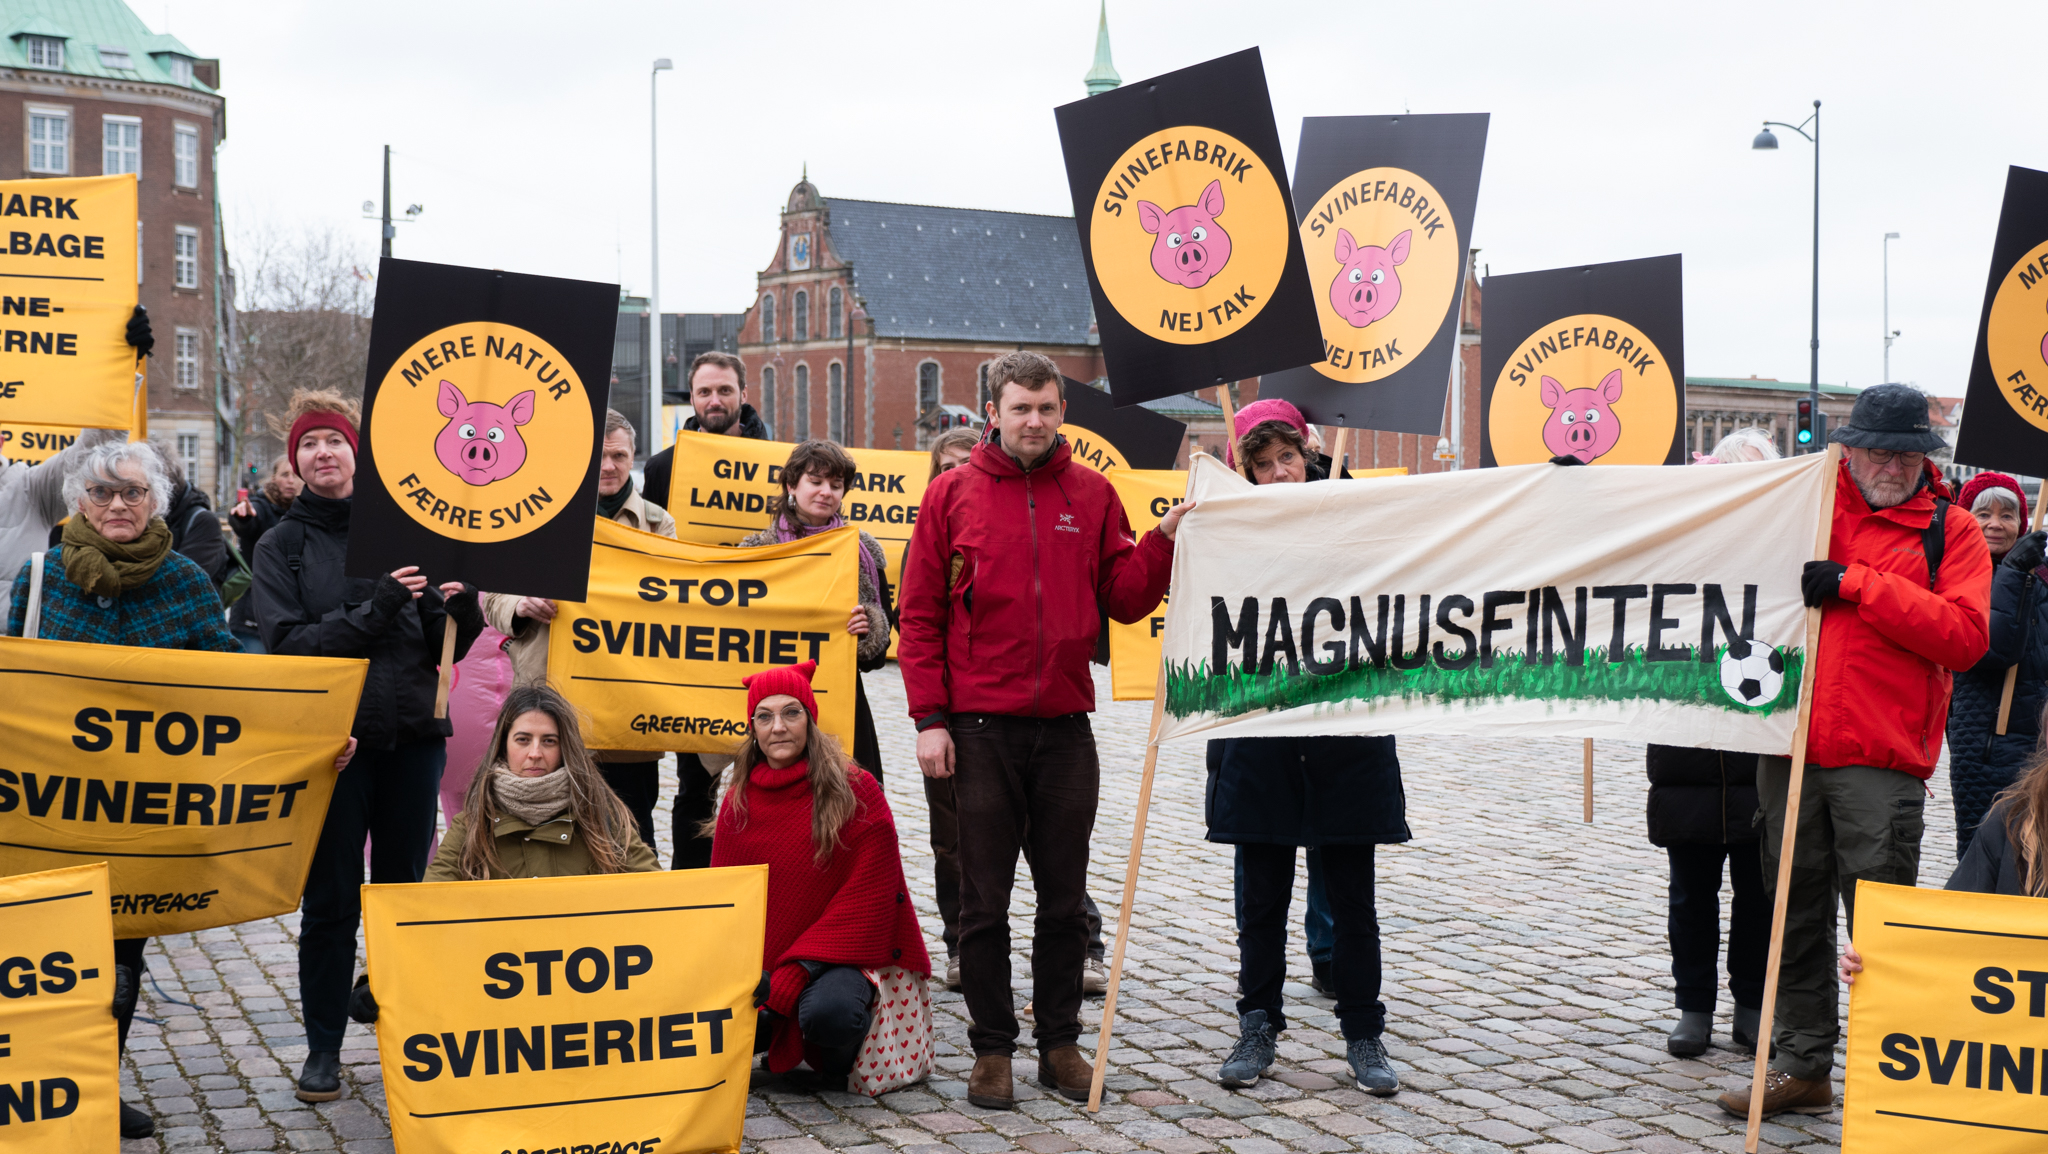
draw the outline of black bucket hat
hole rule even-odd
[[[1885,384],[1865,389],[1859,394],[1848,421],[1830,434],[1829,441],[1851,447],[1925,453],[1945,448],[1946,442],[1931,430],[1927,395],[1907,385]]]

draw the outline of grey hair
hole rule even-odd
[[[616,410],[607,408],[602,439],[608,439],[614,432],[624,432],[630,445],[637,449],[637,439],[634,427],[629,420]]]
[[[1980,491],[1973,499],[1970,513],[1975,514],[1995,502],[2003,503],[2017,513],[2020,507],[2018,495],[2006,486],[1990,486]]]
[[[81,509],[88,486],[96,484],[115,488],[128,482],[118,473],[121,466],[130,465],[141,475],[150,492],[150,517],[160,516],[168,508],[172,491],[171,481],[155,448],[149,442],[111,442],[97,445],[82,456],[64,480],[63,493],[67,507],[76,510]]]
[[[1752,426],[1738,429],[1726,435],[1715,445],[1710,454],[1721,463],[1743,463],[1776,460],[1781,456],[1773,440],[1765,430]]]

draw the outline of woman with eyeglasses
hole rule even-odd
[[[209,576],[194,562],[172,550],[172,534],[161,515],[173,489],[155,450],[145,442],[100,443],[84,453],[63,483],[63,493],[72,515],[62,528],[61,543],[40,556],[41,580],[32,579],[39,557],[26,561],[14,582],[6,634],[25,637],[33,600],[38,638],[111,645],[240,653],[241,646],[226,625],[220,599]],[[135,1012],[147,938],[117,939],[114,1008],[123,1049]],[[152,1135],[154,1122],[146,1112],[123,1101],[120,1128],[126,1139]],[[337,771],[346,764],[356,745],[351,737],[336,762]]]
[[[892,813],[877,780],[848,759],[837,739],[819,729],[811,679],[815,661],[770,669],[746,678],[750,734],[737,749],[716,818],[710,866],[769,865],[767,916],[763,963],[766,991],[756,1045],[767,1049],[769,1070],[783,1073],[805,1060],[828,1087],[844,1082],[870,1026],[876,987],[866,972],[894,966],[929,977],[929,957],[906,883]]]

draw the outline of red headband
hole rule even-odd
[[[748,689],[747,711],[750,719],[761,701],[775,695],[789,695],[802,704],[813,721],[817,719],[818,711],[810,680],[818,664],[814,661],[806,661],[792,666],[777,666],[744,678],[743,683]]]
[[[352,423],[342,414],[329,411],[312,411],[301,415],[291,426],[288,441],[289,460],[295,473],[301,475],[297,459],[297,452],[300,439],[306,432],[321,428],[328,428],[340,432],[348,443],[353,453],[359,450],[358,432]]]

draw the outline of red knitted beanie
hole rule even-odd
[[[320,428],[329,428],[340,432],[348,443],[353,453],[359,452],[358,431],[345,415],[330,411],[310,411],[301,415],[291,426],[287,443],[288,458],[295,473],[300,473],[296,455],[300,439],[306,432]]]
[[[818,663],[808,660],[792,666],[777,666],[744,678],[743,683],[748,689],[747,715],[751,719],[761,700],[778,695],[787,695],[795,698],[806,710],[812,720],[816,720],[818,711],[810,681]]]

